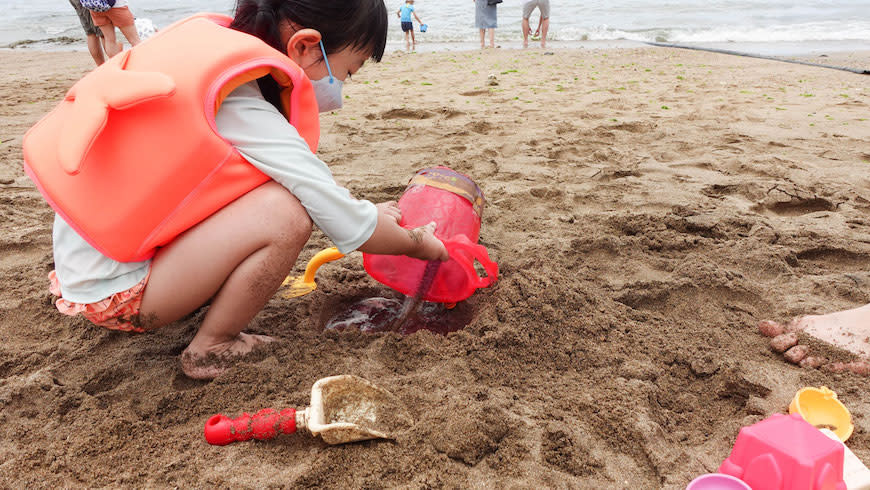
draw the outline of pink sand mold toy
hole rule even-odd
[[[729,475],[718,473],[709,473],[698,477],[691,481],[685,490],[752,490],[752,488],[740,479]]]
[[[844,452],[843,445],[831,440],[797,414],[786,415],[774,414],[766,419],[741,429],[729,457],[720,465],[718,472],[738,477],[755,490],[848,490],[843,478]]]

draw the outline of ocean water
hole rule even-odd
[[[735,50],[742,46],[767,54],[786,54],[824,50],[870,50],[870,0],[820,0],[810,1],[774,0],[551,0],[550,38],[554,47],[597,45],[621,45],[649,41],[697,45],[713,45]],[[67,0],[0,0],[4,14],[0,19],[0,47],[51,49],[81,49],[83,36],[76,15]],[[479,32],[474,26],[474,3],[470,0],[416,0],[417,13],[429,27],[426,33],[416,32],[420,50],[466,49],[475,47],[479,41]],[[234,4],[232,0],[130,0],[130,7],[136,16],[149,19],[159,28],[191,14],[204,11],[231,13]],[[521,38],[521,13],[523,0],[505,0],[498,7],[497,43],[507,47],[519,46]],[[404,0],[386,0],[390,16],[389,50],[403,48],[402,35],[395,12]],[[537,24],[537,10],[532,16],[532,25]]]

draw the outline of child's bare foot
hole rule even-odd
[[[188,346],[182,354],[180,359],[182,371],[190,378],[204,380],[213,379],[223,373],[240,358],[249,353],[258,345],[271,342],[276,340],[269,336],[240,333],[237,337],[228,341],[217,343],[213,345],[201,347],[192,345]]]
[[[822,367],[834,371],[851,371],[858,374],[870,375],[870,304],[854,309],[822,315],[813,315],[805,316],[784,324],[769,320],[762,321],[758,327],[762,334],[771,338],[771,347],[778,352],[782,352],[788,361],[806,367]],[[860,357],[856,360],[848,363],[829,363],[824,359],[811,355],[808,346],[798,344],[797,331],[801,331],[818,339],[853,353]]]

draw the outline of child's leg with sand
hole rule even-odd
[[[198,331],[181,356],[181,366],[185,374],[194,379],[211,379],[225,371],[233,361],[252,350],[255,345],[273,340],[269,337],[241,333],[279,288],[282,281],[292,269],[302,248],[310,236],[312,223],[301,203],[287,190],[275,182],[269,182],[241,197],[177,238],[155,256],[140,310],[140,319],[145,328],[155,328],[180,319],[210,301],[210,307]],[[232,239],[227,238],[226,230],[234,230]]]
[[[820,315],[811,315],[802,317],[783,324],[768,320],[762,321],[759,325],[759,329],[764,336],[772,337],[771,345],[776,351],[784,353],[785,358],[791,362],[807,367],[823,367],[835,371],[849,370],[859,374],[870,374],[870,304],[849,310]],[[798,345],[797,332],[803,332],[825,342],[858,355],[860,359],[847,363],[829,363],[824,359],[811,355],[808,346]]]

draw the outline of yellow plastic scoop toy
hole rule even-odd
[[[827,428],[834,432],[841,441],[845,442],[851,435],[854,428],[849,410],[838,400],[835,392],[823,386],[819,388],[807,387],[798,391],[789,406],[789,412],[799,414],[804,420],[818,428]]]
[[[303,276],[287,276],[282,283],[282,287],[289,286],[283,294],[285,298],[293,298],[305,295],[315,290],[317,286],[315,280],[317,269],[324,264],[333,261],[343,258],[344,256],[337,248],[333,247],[321,251],[314,255],[307,265]]]

